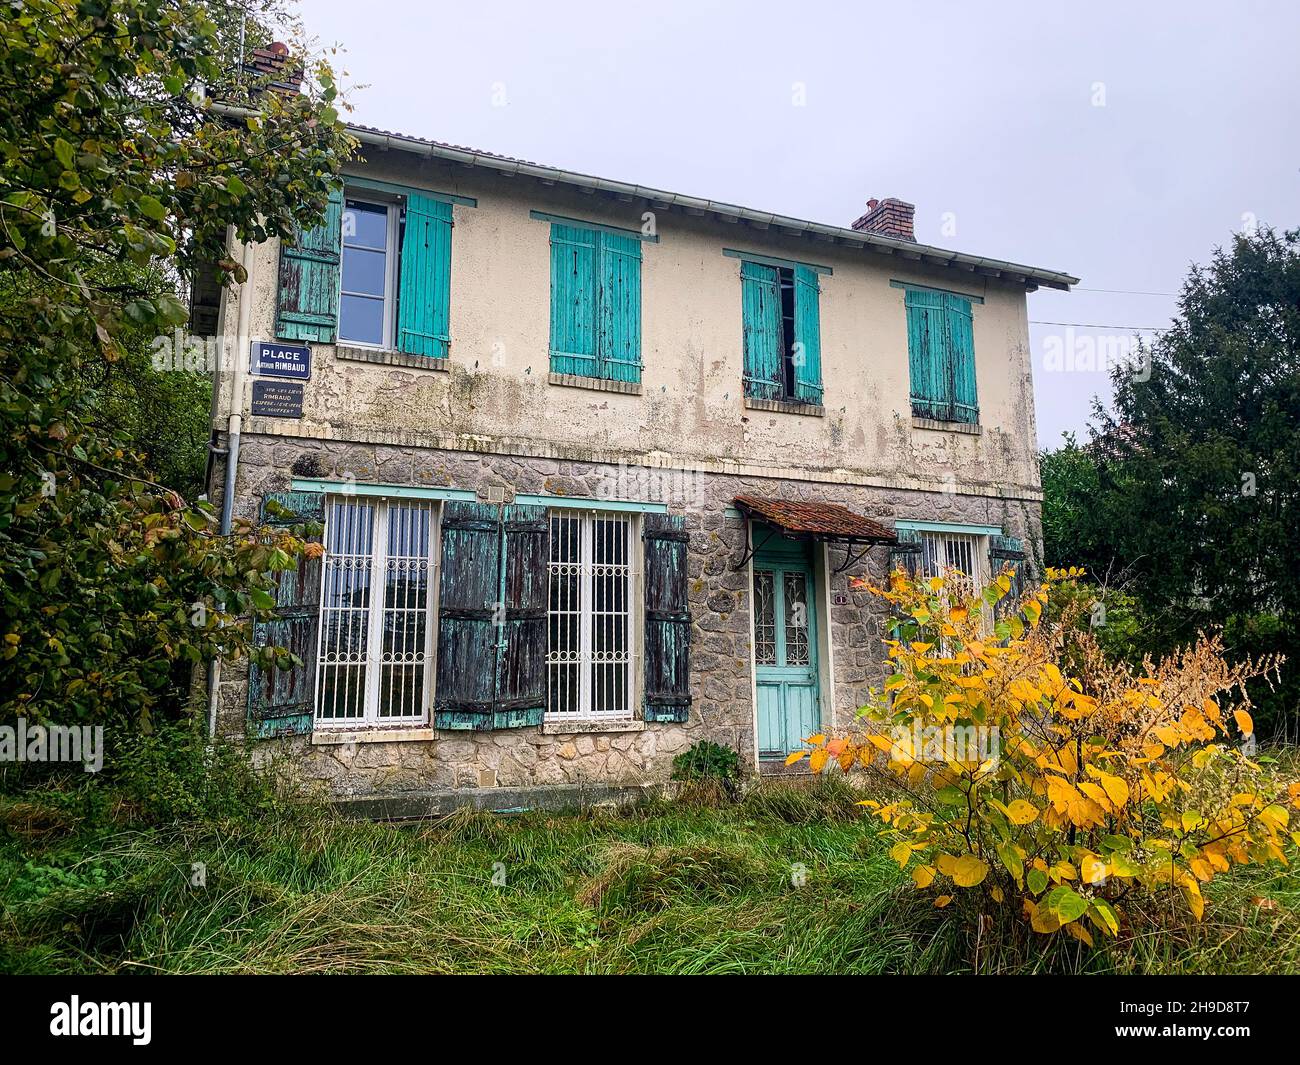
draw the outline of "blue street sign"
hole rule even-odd
[[[309,380],[311,375],[311,349],[306,345],[292,344],[277,342],[252,342],[251,371],[254,375],[269,376],[302,380]]]

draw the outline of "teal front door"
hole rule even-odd
[[[754,648],[758,701],[759,758],[776,759],[803,748],[803,739],[817,732],[821,722],[817,660],[816,595],[809,545],[772,537],[771,546],[761,546],[753,561]],[[761,543],[763,534],[756,529],[753,536]]]

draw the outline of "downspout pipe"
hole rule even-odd
[[[241,260],[245,278],[238,291],[237,320],[233,371],[227,420],[226,463],[219,531],[223,537],[228,536],[232,528],[235,491],[238,469],[244,398],[250,350],[250,330],[255,262],[254,245],[247,241],[242,248]],[[220,660],[215,660],[211,669],[208,730],[209,740],[216,737]]]

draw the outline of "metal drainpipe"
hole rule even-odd
[[[243,400],[249,355],[251,310],[254,272],[254,245],[245,242],[242,251],[242,265],[245,272],[245,282],[239,286],[234,374],[232,380],[226,442],[226,465],[220,526],[221,536],[227,536],[231,532],[242,425]],[[208,730],[210,739],[215,738],[216,732],[220,660],[214,660],[210,670],[210,689]]]

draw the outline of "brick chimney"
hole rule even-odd
[[[293,95],[299,93],[303,77],[302,69],[289,69],[291,58],[288,47],[280,42],[275,42],[266,48],[256,48],[252,50],[244,64],[244,69],[258,80],[270,79],[266,86],[272,90],[287,95]]]
[[[853,229],[914,242],[914,205],[891,197],[883,200],[872,199],[867,202],[867,212],[851,224]]]

